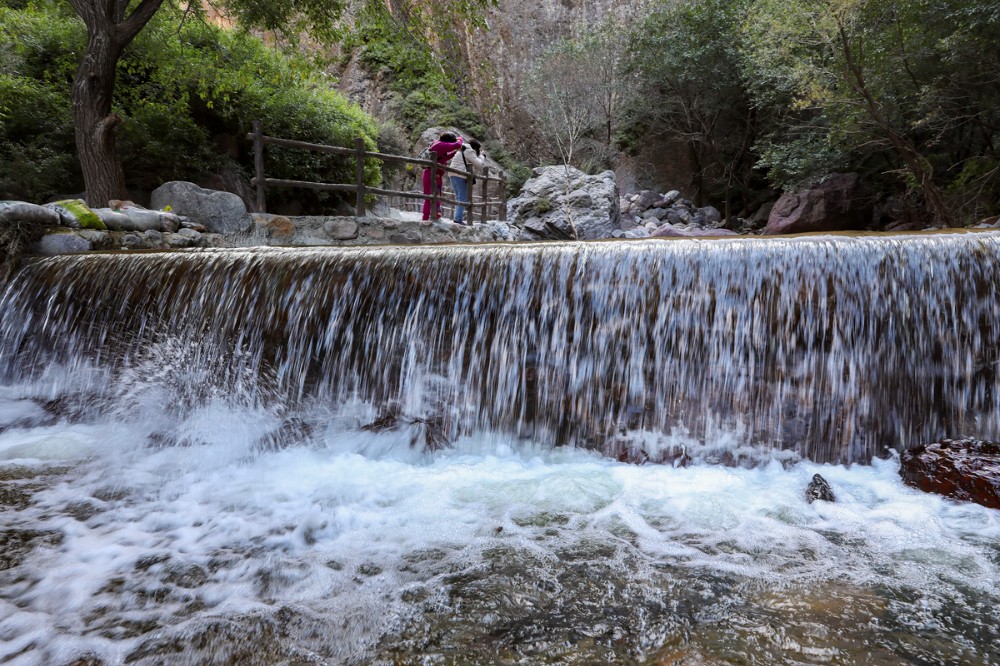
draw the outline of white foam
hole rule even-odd
[[[194,412],[176,427],[193,445],[146,448],[148,424],[46,427],[0,434],[0,459],[64,460],[73,466],[67,478],[34,495],[35,505],[15,514],[19,525],[62,534],[61,544],[40,546],[24,565],[32,585],[0,588],[0,635],[19,635],[0,650],[0,660],[25,646],[21,627],[31,626],[35,642],[67,649],[84,645],[88,618],[98,607],[124,613],[150,608],[141,595],[163,587],[168,566],[196,565],[205,577],[191,588],[173,588],[156,611],[165,623],[188,596],[199,599],[208,613],[249,612],[278,600],[336,614],[348,609],[378,625],[388,622],[385,605],[410,583],[437,575],[429,564],[405,564],[411,554],[435,548],[458,569],[478,560],[483,549],[500,543],[535,553],[544,561],[558,561],[560,550],[576,543],[606,543],[633,550],[651,563],[736,575],[762,581],[848,580],[863,585],[889,584],[927,590],[948,585],[956,576],[963,585],[991,596],[999,586],[1000,572],[986,545],[1000,538],[1000,512],[919,493],[902,485],[894,460],[849,467],[802,463],[786,469],[777,462],[753,470],[701,465],[685,468],[625,465],[581,450],[551,450],[484,433],[461,440],[454,449],[427,455],[413,450],[405,433],[329,432],[316,444],[251,455],[248,444],[274,427],[275,419],[264,412],[235,413],[216,404]],[[832,483],[838,502],[807,504],[802,491],[817,471]],[[81,522],[69,509],[83,501],[95,507],[95,514]],[[53,653],[29,650],[20,663],[41,663]],[[131,647],[131,638],[99,648],[102,654]],[[109,595],[109,584],[123,590]]]

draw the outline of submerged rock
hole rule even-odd
[[[805,494],[808,503],[812,503],[817,500],[832,502],[837,501],[829,483],[819,474],[814,474],[806,489]]]
[[[1000,509],[1000,443],[971,439],[948,440],[917,446],[906,451],[901,456],[900,476],[907,485],[925,491],[964,501],[974,502],[990,508]]]

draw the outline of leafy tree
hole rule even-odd
[[[740,67],[740,26],[752,0],[671,0],[655,4],[631,41],[630,66],[639,78],[642,94],[635,105],[634,122],[651,132],[664,135],[687,146],[695,174],[696,199],[701,200],[706,196],[724,201],[728,218],[733,200],[746,202],[750,195],[755,157],[751,151],[759,130],[760,112],[753,103]]]
[[[539,57],[525,80],[523,105],[541,132],[540,144],[554,145],[555,151],[542,151],[541,158],[557,157],[566,164],[575,163],[586,170],[609,164],[616,150],[619,127],[626,111],[626,101],[634,92],[634,78],[626,67],[626,45],[629,35],[616,17],[612,17],[572,38],[558,41]]]
[[[989,50],[982,30],[991,24],[996,35],[996,7],[982,2],[914,0],[757,0],[746,21],[745,70],[754,83],[758,104],[773,105],[775,101],[786,101],[785,124],[762,144],[766,160],[775,166],[787,153],[810,156],[807,146],[823,146],[802,163],[804,176],[834,155],[855,164],[869,157],[881,157],[887,170],[901,175],[908,186],[919,193],[936,222],[950,226],[955,215],[942,190],[939,169],[951,169],[955,160],[980,157],[985,149],[995,155],[996,113],[950,81],[971,68],[992,81],[975,83],[972,88],[996,102],[996,80],[962,50],[967,39]],[[956,137],[956,130],[963,125],[974,125],[987,140],[960,141],[972,154],[948,156],[941,141]]]
[[[87,27],[87,42],[73,83],[72,94],[76,141],[89,202],[99,204],[124,195],[124,174],[116,147],[115,131],[123,120],[113,109],[117,66],[126,50],[160,10],[175,0],[68,0]],[[219,7],[241,26],[260,29],[291,38],[307,30],[313,39],[330,40],[338,35],[338,22],[350,0],[225,0]],[[456,21],[474,12],[485,0],[449,0],[446,4]],[[202,3],[183,3],[186,13],[198,15],[204,11]],[[422,11],[443,3],[421,2],[406,5]]]
[[[429,126],[455,126],[481,137],[485,132],[481,119],[465,98],[463,86],[466,78],[461,69],[462,58],[450,52],[460,41],[459,22],[464,15],[470,18],[473,28],[482,25],[481,14],[474,9],[494,4],[496,0],[472,0],[464,3],[430,2],[408,0],[386,3],[382,0],[363,0],[353,18],[352,24],[342,26],[343,35],[342,46],[347,53],[357,51],[360,60],[372,74],[385,83],[393,95],[386,113],[396,117],[411,134],[418,134]],[[435,50],[435,45],[448,50],[444,56]]]
[[[158,13],[118,63],[118,89],[113,111],[125,121],[116,136],[129,188],[149,189],[168,179],[199,180],[221,171],[250,172],[253,166],[244,136],[253,120],[262,120],[269,133],[328,144],[353,145],[353,137],[362,136],[371,149],[378,131],[373,120],[335,91],[308,61],[287,51],[273,49],[251,34],[223,29],[185,16],[182,10],[167,6]],[[35,0],[21,9],[0,8],[0,141],[0,196],[36,200],[83,189],[73,144],[74,131],[69,95],[79,50],[85,41],[85,29],[73,12],[57,0]],[[354,159],[272,148],[268,150],[268,174],[291,180],[347,182],[354,179]],[[365,165],[367,183],[379,183],[378,161],[370,160]],[[325,193],[308,193],[320,207],[324,204]],[[221,152],[212,142],[221,139],[229,152]],[[280,201],[281,191],[271,200]]]

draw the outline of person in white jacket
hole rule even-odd
[[[485,166],[484,155],[481,149],[481,145],[478,140],[472,139],[457,152],[449,164],[450,168],[469,172],[475,174],[477,169],[481,169]],[[470,187],[475,181],[474,177],[471,179],[451,173],[450,178],[452,187],[457,201],[471,203],[470,192]],[[455,209],[454,222],[458,224],[464,224],[465,205],[457,205]]]

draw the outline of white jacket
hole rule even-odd
[[[448,166],[451,168],[471,172],[475,174],[485,166],[485,162],[481,156],[477,156],[475,150],[470,146],[466,144],[453,157]],[[450,173],[446,174],[453,177],[462,177],[457,174]],[[463,155],[465,156],[463,161]]]

